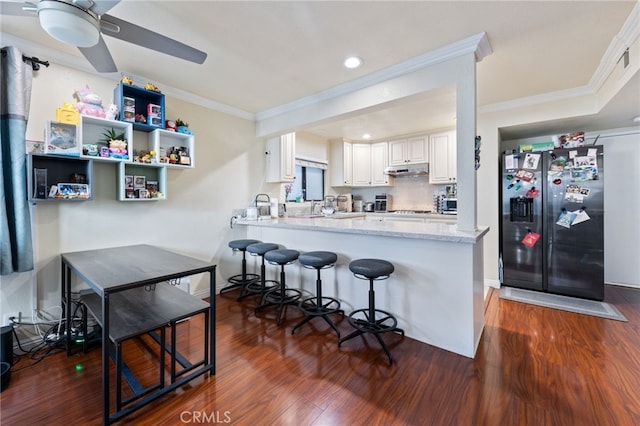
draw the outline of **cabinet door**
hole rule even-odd
[[[388,151],[388,142],[382,142],[371,145],[371,182],[372,186],[389,185],[389,176],[384,174],[384,170],[388,165],[388,160],[389,156]]]
[[[353,162],[353,186],[371,186],[371,144],[352,144]]]
[[[293,182],[295,178],[295,133],[290,133],[271,139],[266,142],[266,182],[272,183],[281,182]]]
[[[455,132],[444,132],[446,133],[435,134],[430,136],[429,146],[430,154],[430,164],[429,179],[430,183],[451,183],[456,181],[456,145]]]
[[[407,147],[407,163],[427,163],[428,161],[427,136],[421,136],[419,137],[408,138],[406,145]]]
[[[282,178],[283,181],[293,181],[295,178],[295,133],[289,133],[282,136],[281,144],[282,144],[281,156]]]
[[[330,172],[331,186],[341,187],[342,186],[351,186],[353,182],[352,177],[353,175],[352,170],[353,166],[352,145],[350,141],[341,139],[331,140],[330,151]]]
[[[407,157],[407,139],[388,141],[389,161],[389,165],[402,165],[406,163]]]

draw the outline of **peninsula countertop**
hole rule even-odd
[[[455,222],[434,219],[421,222],[410,222],[399,220],[368,220],[365,215],[353,213],[334,215],[326,217],[321,215],[297,215],[273,219],[249,220],[238,218],[237,225],[275,228],[309,230],[340,233],[345,234],[355,234],[431,240],[450,242],[475,244],[488,232],[489,227],[479,226],[477,230],[472,232],[458,230]]]

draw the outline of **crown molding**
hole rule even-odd
[[[575,98],[585,96],[592,95],[595,93],[589,86],[585,85],[580,87],[545,93],[492,104],[477,107],[478,113],[483,114],[528,107],[536,105],[548,103]]]
[[[385,68],[303,98],[256,113],[256,122],[270,118],[311,105],[357,91],[391,79],[399,77],[467,54],[474,53],[478,61],[493,52],[486,33],[482,32],[477,34]]]
[[[604,84],[625,51],[630,48],[633,44],[640,36],[640,2],[637,2],[620,30],[614,37],[604,54],[598,67],[594,73],[588,84],[594,91],[599,90]]]
[[[512,109],[528,107],[551,102],[570,99],[583,96],[595,95],[603,86],[611,74],[625,50],[635,43],[640,36],[640,2],[637,2],[627,19],[620,30],[614,37],[602,58],[598,67],[591,78],[588,84],[583,86],[564,90],[546,93],[478,107],[478,113],[489,113],[502,111]]]
[[[147,81],[152,80],[147,77],[133,74],[125,71],[121,71],[110,73],[97,73],[85,58],[72,55],[56,49],[49,48],[0,31],[0,37],[3,46],[15,46],[29,56],[33,56],[79,71],[116,81],[119,81],[123,73],[138,81]],[[255,114],[209,99],[194,94],[163,83],[159,81],[156,83],[161,86],[165,95],[169,95],[177,99],[237,117],[243,119],[251,121],[255,121]]]

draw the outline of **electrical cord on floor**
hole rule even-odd
[[[38,322],[32,323],[22,322],[18,322],[12,319],[12,332],[19,350],[23,353],[14,353],[15,360],[12,367],[12,371],[16,372],[32,366],[38,363],[49,356],[56,354],[65,350],[66,319],[60,317],[60,319],[55,321],[50,321],[46,324]],[[42,340],[27,351],[23,348],[17,333],[15,327],[21,325],[32,325],[35,329]],[[78,301],[74,301],[75,306],[71,316],[71,331],[83,330],[83,318],[76,316],[79,310],[83,309],[83,304]],[[28,359],[34,361],[29,364],[16,368],[14,367],[24,359]],[[48,325],[50,327],[44,331],[39,328],[44,325]],[[86,327],[94,327],[98,324],[93,322]]]

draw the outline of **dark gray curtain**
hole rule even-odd
[[[33,270],[33,251],[30,214],[27,198],[26,163],[26,130],[30,101],[33,69],[23,59],[22,53],[14,47],[3,47],[0,56],[1,71],[0,78],[0,95],[1,99],[0,112],[0,201],[2,212],[0,227],[0,274],[7,275],[16,272]]]

